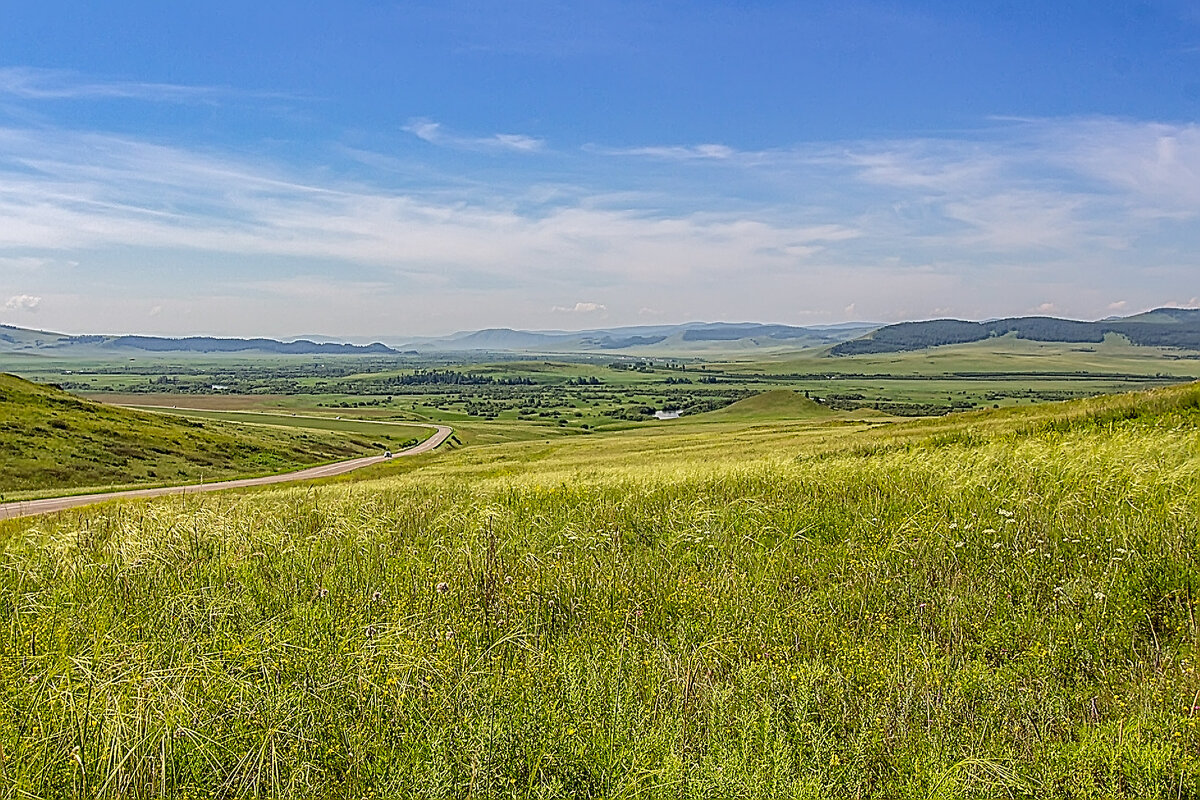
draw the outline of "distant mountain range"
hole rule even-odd
[[[580,331],[528,331],[499,328],[462,332],[448,336],[415,339],[396,345],[398,349],[441,353],[471,351],[523,352],[536,353],[569,353],[611,351],[677,353],[767,349],[799,349],[816,346],[826,346],[857,337],[878,327],[875,323],[849,323],[827,326],[797,326],[755,323],[693,323],[671,325],[621,327]]]
[[[1109,333],[1123,336],[1135,345],[1169,347],[1200,351],[1200,309],[1160,308],[1125,318],[1110,318],[1094,322],[1078,321],[1039,316],[1010,318],[983,322],[944,319],[887,325],[861,337],[839,343],[831,348],[830,353],[837,356],[917,350],[940,345],[968,343],[1011,334],[1022,339],[1045,342],[1100,343]]]
[[[79,355],[94,353],[100,354],[118,352],[173,353],[239,353],[314,354],[355,354],[362,355],[395,354],[395,350],[380,343],[365,345],[330,343],[317,343],[303,339],[286,342],[263,338],[244,339],[236,338],[194,337],[176,338],[130,335],[71,335],[0,325],[0,353],[33,352]]]
[[[0,325],[0,353],[37,352],[44,354],[77,355],[142,352],[147,353],[235,354],[240,353],[365,355],[440,354],[463,352],[579,353],[583,352],[674,353],[764,349],[798,349],[835,344],[873,330],[878,325],[865,323],[804,327],[750,323],[690,323],[679,325],[621,327],[576,332],[560,331],[527,331],[502,328],[462,332],[443,337],[429,337],[393,342],[391,346],[378,342],[367,345],[339,343],[321,337],[284,341],[262,338],[251,339],[203,337],[170,338],[149,336],[71,335]]]
[[[887,325],[860,323],[805,327],[762,323],[688,323],[676,325],[618,327],[580,331],[531,331],[500,328],[461,332],[443,337],[428,337],[363,344],[340,343],[320,337],[283,341],[265,338],[245,338],[70,335],[0,325],[0,353],[38,353],[46,355],[181,354],[390,355],[476,353],[568,354],[573,353],[608,353],[628,355],[696,355],[754,351],[780,351],[822,347],[835,356],[906,351],[942,345],[968,343],[1011,334],[1019,338],[1047,342],[1099,343],[1109,334],[1119,334],[1134,344],[1200,350],[1200,309],[1162,308],[1133,316],[1089,322],[1040,316],[1011,318],[981,322],[945,319]]]

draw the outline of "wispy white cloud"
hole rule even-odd
[[[607,310],[607,305],[594,302],[585,302],[581,301],[572,306],[553,306],[551,310],[555,312],[561,312],[581,314],[593,314],[599,312],[603,312]]]
[[[42,297],[25,294],[20,294],[9,297],[4,306],[6,310],[13,311],[34,311],[39,307],[42,301]]]
[[[212,87],[141,81],[97,80],[67,70],[0,66],[0,94],[27,100],[138,100],[154,102],[183,103],[208,102],[224,97],[238,96],[247,97],[279,97],[279,94],[251,92],[224,87]]]
[[[846,225],[780,224],[731,213],[699,212],[670,216],[630,209],[568,203],[522,215],[506,205],[458,197],[447,200],[384,191],[364,185],[318,185],[239,161],[113,137],[0,130],[0,214],[7,222],[0,229],[0,247],[57,252],[115,246],[333,259],[384,267],[402,273],[454,270],[503,276],[506,281],[563,280],[560,263],[586,264],[589,275],[660,280],[706,271],[724,272],[755,261],[793,262],[828,244],[858,235]]]
[[[1028,258],[1030,250],[1046,250],[1092,260],[1100,250],[1127,254],[1133,248],[1153,248],[1165,229],[1195,218],[1200,211],[1200,127],[1099,118],[1060,120],[1008,120],[976,137],[857,143],[819,157],[823,164],[842,162],[852,170],[857,180],[883,188],[897,215],[926,242],[942,248],[986,248],[992,252]]]
[[[714,160],[723,161],[732,159],[742,154],[727,145],[709,143],[708,144],[686,145],[651,146],[627,148],[604,148],[589,146],[587,150],[605,155],[643,157],[673,161]]]
[[[11,272],[24,271],[31,272],[54,266],[75,266],[76,262],[59,260],[45,257],[21,256],[0,256],[0,271]]]
[[[827,164],[840,164],[852,168],[860,179],[868,183],[914,190],[941,193],[954,193],[995,183],[1005,163],[1002,154],[991,152],[986,148],[957,141],[926,140],[851,144],[842,150],[828,152],[816,159]]]
[[[530,152],[541,150],[545,144],[543,140],[520,134],[507,134],[499,133],[488,139],[479,140],[482,145],[488,145],[493,141],[500,147],[523,152]]]
[[[1117,243],[1117,239],[1100,231],[1090,229],[1090,219],[1080,213],[1082,202],[1077,198],[1055,192],[1014,191],[1005,193],[957,198],[944,204],[941,209],[947,218],[963,223],[965,229],[957,233],[940,235],[943,240],[965,246],[982,247],[994,251],[1018,253],[1034,249],[1051,249],[1068,250],[1087,238],[1096,243],[1102,237],[1111,243]]]
[[[1134,196],[1139,204],[1171,213],[1189,210],[1191,217],[1200,214],[1200,124],[1182,124],[1142,123],[1105,119],[1091,119],[1068,125],[1056,124],[1048,126],[1047,133],[1057,141],[1056,157],[1063,165],[1107,184],[1113,189]]]
[[[403,129],[423,140],[432,143],[436,143],[440,141],[445,137],[440,124],[424,118],[417,118],[410,121]]]
[[[425,118],[414,118],[402,129],[425,141],[440,146],[466,150],[485,151],[508,151],[526,153],[538,152],[544,148],[544,140],[520,134],[499,133],[484,137],[473,137],[460,135],[447,131],[442,124]]]

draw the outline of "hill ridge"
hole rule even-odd
[[[261,337],[250,338],[201,336],[171,337],[136,335],[81,334],[73,335],[21,328],[0,323],[0,349],[15,352],[26,350],[65,350],[73,348],[91,348],[105,350],[138,350],[148,352],[164,352],[230,353],[252,351],[286,354],[351,354],[374,355],[398,354],[397,351],[380,342],[363,345],[327,342],[319,343],[307,339],[283,340]]]
[[[1011,334],[1023,339],[1045,342],[1101,343],[1108,334],[1120,334],[1136,345],[1200,350],[1200,309],[1161,307],[1134,316],[1093,321],[1083,321],[1044,316],[1013,317],[979,322],[955,319],[903,322],[885,326],[858,338],[836,344],[830,350],[830,355],[837,356],[908,351],[949,344],[963,344]]]

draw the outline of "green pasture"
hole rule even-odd
[[[770,396],[711,419],[657,423],[633,430],[469,447],[384,465],[372,480],[125,503],[0,524],[0,797],[953,797],[1172,798],[1200,796],[1196,599],[1200,576],[1200,387],[1189,385],[1135,394],[890,423],[817,415],[796,419],[797,397]]]

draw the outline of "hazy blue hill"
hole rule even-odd
[[[265,338],[245,339],[241,338],[189,337],[179,338],[127,335],[72,335],[24,329],[0,324],[0,352],[41,351],[58,355],[120,351],[138,351],[152,353],[249,353],[344,355],[384,355],[398,352],[383,344],[358,345],[337,343],[318,343],[303,339],[287,342]]]
[[[1182,324],[1200,324],[1200,309],[1170,308],[1160,308],[1125,318],[1128,323]]]
[[[765,348],[825,346],[858,336],[877,327],[866,323],[849,323],[831,326],[807,327],[758,323],[693,322],[674,325],[635,326],[593,329],[582,331],[528,331],[500,328],[458,333],[445,337],[431,337],[409,340],[398,346],[402,349],[413,349],[426,352],[483,351],[506,351],[554,353],[628,350],[634,353],[706,351],[715,349],[736,350],[755,350]]]
[[[287,342],[264,338],[240,339],[205,337],[189,337],[180,339],[138,336],[122,336],[118,337],[101,337],[104,341],[96,343],[107,347],[140,350],[150,352],[183,352],[224,353],[254,351],[268,353],[291,354],[392,354],[396,351],[380,343],[364,345],[325,343],[316,343],[306,340],[299,340]],[[68,342],[58,346],[69,346]],[[97,337],[79,337],[91,339]]]
[[[742,324],[717,323],[687,330],[681,335],[684,341],[729,341],[747,338],[764,337],[774,339],[800,339],[811,338],[815,335],[813,331],[806,328],[782,325]]]
[[[638,354],[752,350],[826,346],[850,339],[876,327],[865,323],[807,327],[757,323],[692,322],[674,325],[621,326],[580,331],[532,331],[498,328],[459,332],[448,336],[391,340],[394,347],[377,342],[363,345],[305,339],[282,341],[267,338],[169,337],[131,335],[69,335],[0,325],[0,352],[43,353],[64,356],[139,352],[150,353],[236,353],[360,355],[389,355],[404,352],[443,353],[472,352],[569,353],[627,351]]]
[[[412,344],[417,347],[433,347],[434,349],[487,350],[533,349],[550,345],[554,342],[575,335],[569,334],[522,331],[505,328],[494,328],[457,334],[440,340],[434,339]]]
[[[30,349],[45,346],[50,346],[69,337],[63,334],[38,330],[26,329],[13,326],[0,324],[0,351],[23,349]]]

